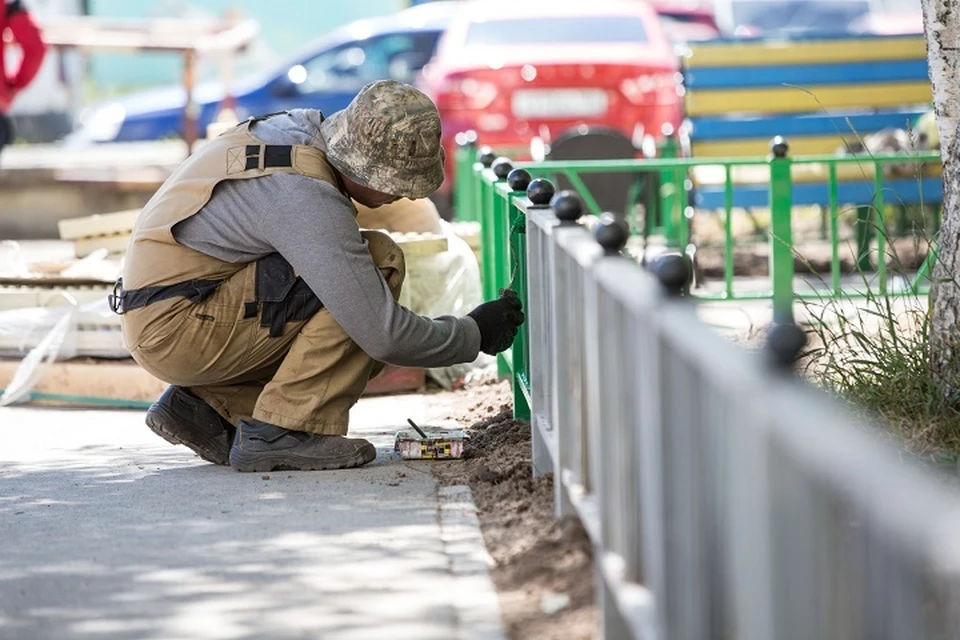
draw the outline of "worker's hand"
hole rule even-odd
[[[511,346],[517,333],[519,327],[525,319],[520,298],[512,291],[504,291],[499,299],[483,303],[467,314],[474,319],[479,327],[481,338],[481,351],[490,355],[495,355]]]

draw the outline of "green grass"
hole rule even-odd
[[[930,338],[931,318],[927,294],[897,295],[875,293],[855,302],[825,299],[804,304],[811,346],[801,359],[806,378],[840,398],[856,410],[874,419],[906,450],[940,466],[948,465],[960,472],[960,409],[954,396],[936,378],[930,368],[931,342]],[[887,273],[908,275],[893,255],[887,254],[894,264]],[[864,291],[868,291],[872,274],[859,272]]]

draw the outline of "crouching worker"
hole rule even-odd
[[[480,350],[492,355],[509,347],[524,317],[516,296],[506,296],[479,305],[466,316],[429,318],[414,314],[397,302],[404,276],[404,255],[387,234],[359,230],[354,201],[373,208],[402,198],[423,198],[434,192],[444,179],[439,116],[433,102],[413,87],[390,80],[367,85],[347,108],[325,119],[317,110],[299,110],[252,119],[211,140],[176,170],[142,210],[134,229],[122,274],[110,303],[121,316],[125,340],[135,360],[147,371],[172,385],[148,411],[146,422],[152,430],[171,443],[186,445],[207,461],[245,471],[334,469],[360,466],[375,459],[375,448],[366,440],[346,437],[350,412],[371,377],[387,364],[433,368],[475,360]]]

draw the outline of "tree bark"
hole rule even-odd
[[[960,380],[960,288],[960,171],[957,161],[957,129],[960,110],[960,88],[957,81],[958,48],[960,44],[960,0],[922,0],[929,70],[932,85],[943,166],[943,191],[942,222],[938,240],[938,259],[934,265],[930,304],[931,312],[931,367],[935,377],[945,385],[944,392],[954,388]]]

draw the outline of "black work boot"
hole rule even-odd
[[[207,403],[184,388],[171,385],[149,409],[146,416],[146,423],[151,430],[172,444],[183,444],[198,454],[204,460],[220,465],[228,465],[230,449],[235,430],[232,425]]]
[[[236,435],[230,453],[230,465],[238,471],[308,470],[342,469],[361,466],[377,458],[375,447],[365,439],[353,439],[337,435],[320,435],[286,429],[254,419],[239,421]]]

